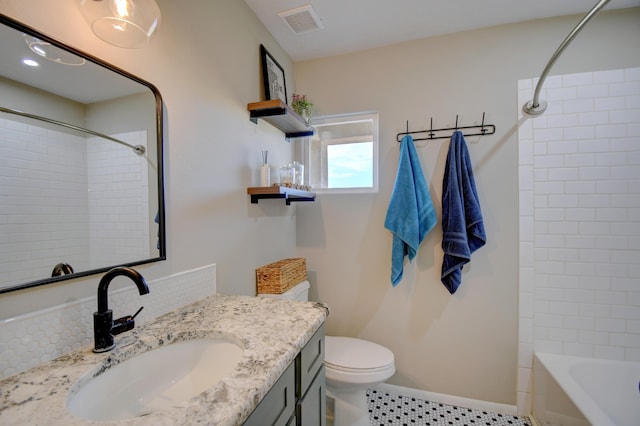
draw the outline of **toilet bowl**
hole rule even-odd
[[[385,347],[369,341],[350,337],[325,336],[325,366],[327,390],[327,395],[334,399],[334,426],[366,426],[370,424],[366,392],[368,388],[388,380],[395,373],[394,354]]]
[[[333,417],[334,426],[369,426],[369,415],[366,394],[367,389],[389,379],[395,372],[394,353],[384,346],[362,339],[338,336],[325,336],[325,365],[327,397],[332,398],[334,402]],[[308,300],[309,281],[303,281],[284,293],[279,295],[265,294],[260,296],[303,301]]]

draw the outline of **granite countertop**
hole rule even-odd
[[[86,373],[102,366],[110,365],[157,347],[182,340],[207,337],[227,337],[244,348],[243,357],[231,375],[199,395],[177,406],[132,419],[99,423],[125,425],[186,425],[195,424],[218,425],[241,425],[327,317],[327,310],[319,304],[255,297],[214,295],[165,315],[116,337],[117,347],[109,353],[95,354],[90,346],[0,381],[0,424],[41,425],[78,425],[92,422],[75,417],[66,410],[66,402],[69,389]]]

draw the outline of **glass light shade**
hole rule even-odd
[[[126,48],[140,48],[147,45],[151,36],[158,27],[161,19],[161,12],[155,0],[79,0],[80,9],[84,17],[90,25],[94,33],[101,39],[115,46]]]

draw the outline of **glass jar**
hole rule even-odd
[[[293,171],[293,181],[294,185],[303,186],[304,184],[304,165],[299,163],[295,160],[292,165]]]
[[[293,184],[294,174],[294,170],[292,165],[291,164],[287,164],[280,167],[279,173],[280,175],[280,185],[291,185]]]

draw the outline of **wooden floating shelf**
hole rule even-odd
[[[293,138],[313,135],[315,131],[312,127],[306,124],[303,118],[294,111],[289,105],[278,99],[274,100],[250,103],[246,106],[250,114],[250,120],[256,124],[258,119],[262,119],[284,132],[287,138]]]
[[[273,186],[269,187],[251,187],[247,188],[247,192],[251,197],[251,203],[257,204],[260,199],[279,198],[285,199],[286,205],[290,205],[291,202],[308,201],[315,201],[316,194],[312,192],[281,186]]]

